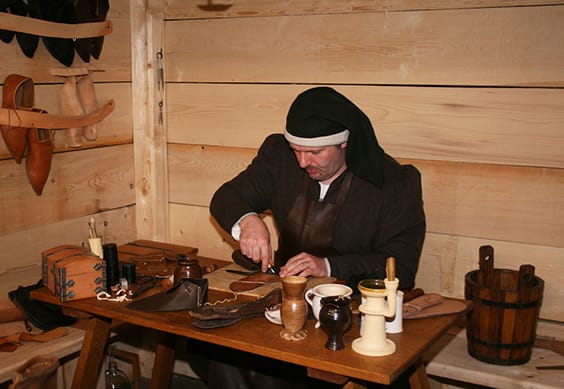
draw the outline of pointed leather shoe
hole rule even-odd
[[[45,184],[49,175],[50,171],[54,146],[53,140],[50,131],[46,129],[41,129],[31,128],[28,132],[29,151],[26,160],[26,169],[29,182],[37,195],[41,195]]]
[[[2,108],[19,109],[32,110],[34,103],[34,86],[33,82],[30,78],[16,74],[9,74],[4,81]],[[0,130],[3,138],[8,150],[18,164],[21,163],[27,144],[27,136],[28,128],[18,127],[16,122],[11,125],[1,125]]]
[[[25,56],[29,58],[33,58],[39,44],[39,37],[35,35],[20,32],[16,32],[16,39],[21,49]],[[28,6],[23,0],[18,0],[13,3],[10,7],[10,12],[15,15],[24,16],[28,16]]]

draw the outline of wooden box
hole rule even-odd
[[[177,264],[177,254],[184,254],[188,257],[197,257],[198,249],[193,247],[153,241],[147,240],[136,240],[123,245],[118,246],[118,258],[120,262],[131,262],[135,264],[136,274],[144,276],[148,275],[163,278],[173,275]]]
[[[106,290],[106,269],[104,261],[100,258],[92,254],[83,254],[79,255],[73,255],[54,263],[55,286],[55,295],[59,297],[62,302],[85,298],[94,297],[100,292]]]
[[[55,275],[54,264],[70,256],[87,254],[88,250],[82,246],[74,245],[59,245],[43,251],[42,254],[42,282],[51,292],[55,293]]]
[[[105,290],[106,281],[105,276],[105,268],[104,261],[91,253],[85,247],[77,245],[59,245],[46,250],[42,252],[42,280],[44,285],[63,302],[75,299],[94,297],[100,291]]]

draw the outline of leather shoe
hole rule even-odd
[[[20,48],[26,57],[33,58],[37,48],[39,44],[39,37],[35,35],[20,32],[16,32],[16,38]],[[10,10],[12,14],[22,16],[28,16],[29,12],[28,4],[21,0],[19,0],[10,5]]]
[[[18,74],[10,74],[5,78],[3,89],[3,99],[2,106],[3,108],[32,110],[34,103],[34,85],[32,79]],[[28,128],[21,128],[15,122],[13,126],[5,125],[0,126],[1,133],[8,150],[18,164],[20,164],[26,149],[27,140],[26,139]]]
[[[76,23],[99,22],[106,20],[106,17],[109,10],[109,0],[76,0],[75,5]],[[75,42],[75,49],[84,62],[88,63],[90,60],[90,56],[99,59],[103,43],[104,37],[85,38],[77,39]]]
[[[40,196],[42,192],[50,172],[52,158],[54,147],[53,139],[50,131],[46,129],[30,128],[27,135],[29,149],[26,161],[26,169],[29,182],[37,195]],[[46,113],[44,110],[38,110],[39,112]]]
[[[76,20],[73,0],[52,0],[48,1],[40,0],[29,0],[29,16],[35,18],[47,21],[61,23],[75,24]],[[74,43],[72,39],[65,38],[45,37],[41,37],[42,41],[52,57],[59,61],[63,65],[69,67],[72,65],[74,58]]]
[[[58,358],[52,355],[40,355],[30,359],[16,370],[9,389],[57,389],[57,369],[59,366],[59,362]]]

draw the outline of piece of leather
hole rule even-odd
[[[53,139],[50,130],[34,128],[30,128],[27,135],[29,151],[26,160],[26,170],[29,182],[37,195],[40,196],[42,192],[50,172],[54,146]]]
[[[27,320],[37,327],[45,331],[51,330],[57,327],[70,325],[76,320],[63,314],[60,306],[53,304],[35,300],[30,297],[30,291],[43,287],[42,279],[35,284],[28,286],[20,286],[16,289],[9,292],[8,296],[13,303],[23,312]]]
[[[57,369],[59,366],[59,361],[56,356],[48,355],[41,355],[32,358],[17,369],[13,376],[12,383],[9,387],[9,389],[57,389]]]
[[[58,327],[51,330],[43,332],[40,334],[36,334],[22,333],[20,337],[20,341],[28,341],[37,342],[41,343],[50,341],[68,335],[69,331],[66,327]]]
[[[280,288],[276,288],[263,297],[252,302],[245,303],[214,305],[206,305],[189,310],[190,316],[194,319],[192,323],[196,328],[218,328],[228,326],[247,318],[262,316],[267,308],[281,303],[282,299],[282,293]]]
[[[75,116],[70,116],[41,113],[30,110],[0,108],[0,125],[10,125],[17,122],[20,127],[34,127],[48,129],[64,129],[74,127],[83,127],[101,121],[115,109],[115,103],[113,99],[103,105],[96,111],[79,117]]]
[[[280,276],[273,274],[258,272],[259,273],[254,273],[244,277],[237,281],[232,282],[229,286],[230,289],[235,292],[241,292],[248,291],[269,283],[281,282]]]
[[[2,108],[30,110],[34,107],[34,84],[32,78],[17,74],[10,74],[5,78],[3,89],[3,93]],[[20,127],[17,122],[10,125],[1,125],[0,128],[1,133],[8,150],[18,164],[20,164],[27,147],[27,134],[28,128]]]
[[[279,247],[275,254],[275,265],[281,267],[291,258],[301,252],[307,252],[315,256],[324,257],[339,254],[333,246],[333,232],[337,215],[345,200],[350,187],[352,176],[352,172],[346,171],[343,175],[343,180],[335,204],[328,201],[318,201],[319,186],[305,175],[302,189],[295,201],[286,219],[280,236]]]
[[[51,22],[73,24],[76,22],[74,6],[74,0],[51,0],[47,1],[41,0],[29,0],[29,16]],[[42,37],[43,43],[51,55],[63,65],[69,67],[72,65],[74,58],[74,44],[73,39],[48,37]]]
[[[429,318],[451,314],[461,313],[471,308],[473,304],[469,301],[463,301],[447,299],[437,294],[425,294],[412,300],[408,303],[403,303],[403,319],[412,319]]]
[[[424,310],[433,306],[441,303],[444,301],[444,297],[438,294],[434,293],[428,293],[420,296],[410,301],[403,304],[403,313],[404,317],[412,316]]]
[[[243,252],[239,249],[233,251],[232,256],[233,261],[244,268],[252,271],[261,270],[261,268],[260,264],[256,263],[250,258],[241,253]]]
[[[204,304],[207,300],[208,279],[187,278],[182,280],[172,288],[166,291],[138,300],[132,302],[127,305],[127,308],[144,311],[175,311],[191,309]]]

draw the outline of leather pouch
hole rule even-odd
[[[35,326],[45,331],[48,331],[57,327],[63,326],[67,326],[73,323],[75,320],[63,314],[61,308],[56,305],[31,299],[30,292],[43,286],[41,279],[37,284],[29,286],[21,286],[14,290],[9,292],[8,295],[10,299],[23,313],[26,319]]]
[[[201,306],[207,301],[208,280],[203,278],[187,278],[182,280],[174,287],[164,292],[132,302],[127,305],[128,308],[143,311],[173,311],[186,310]]]

